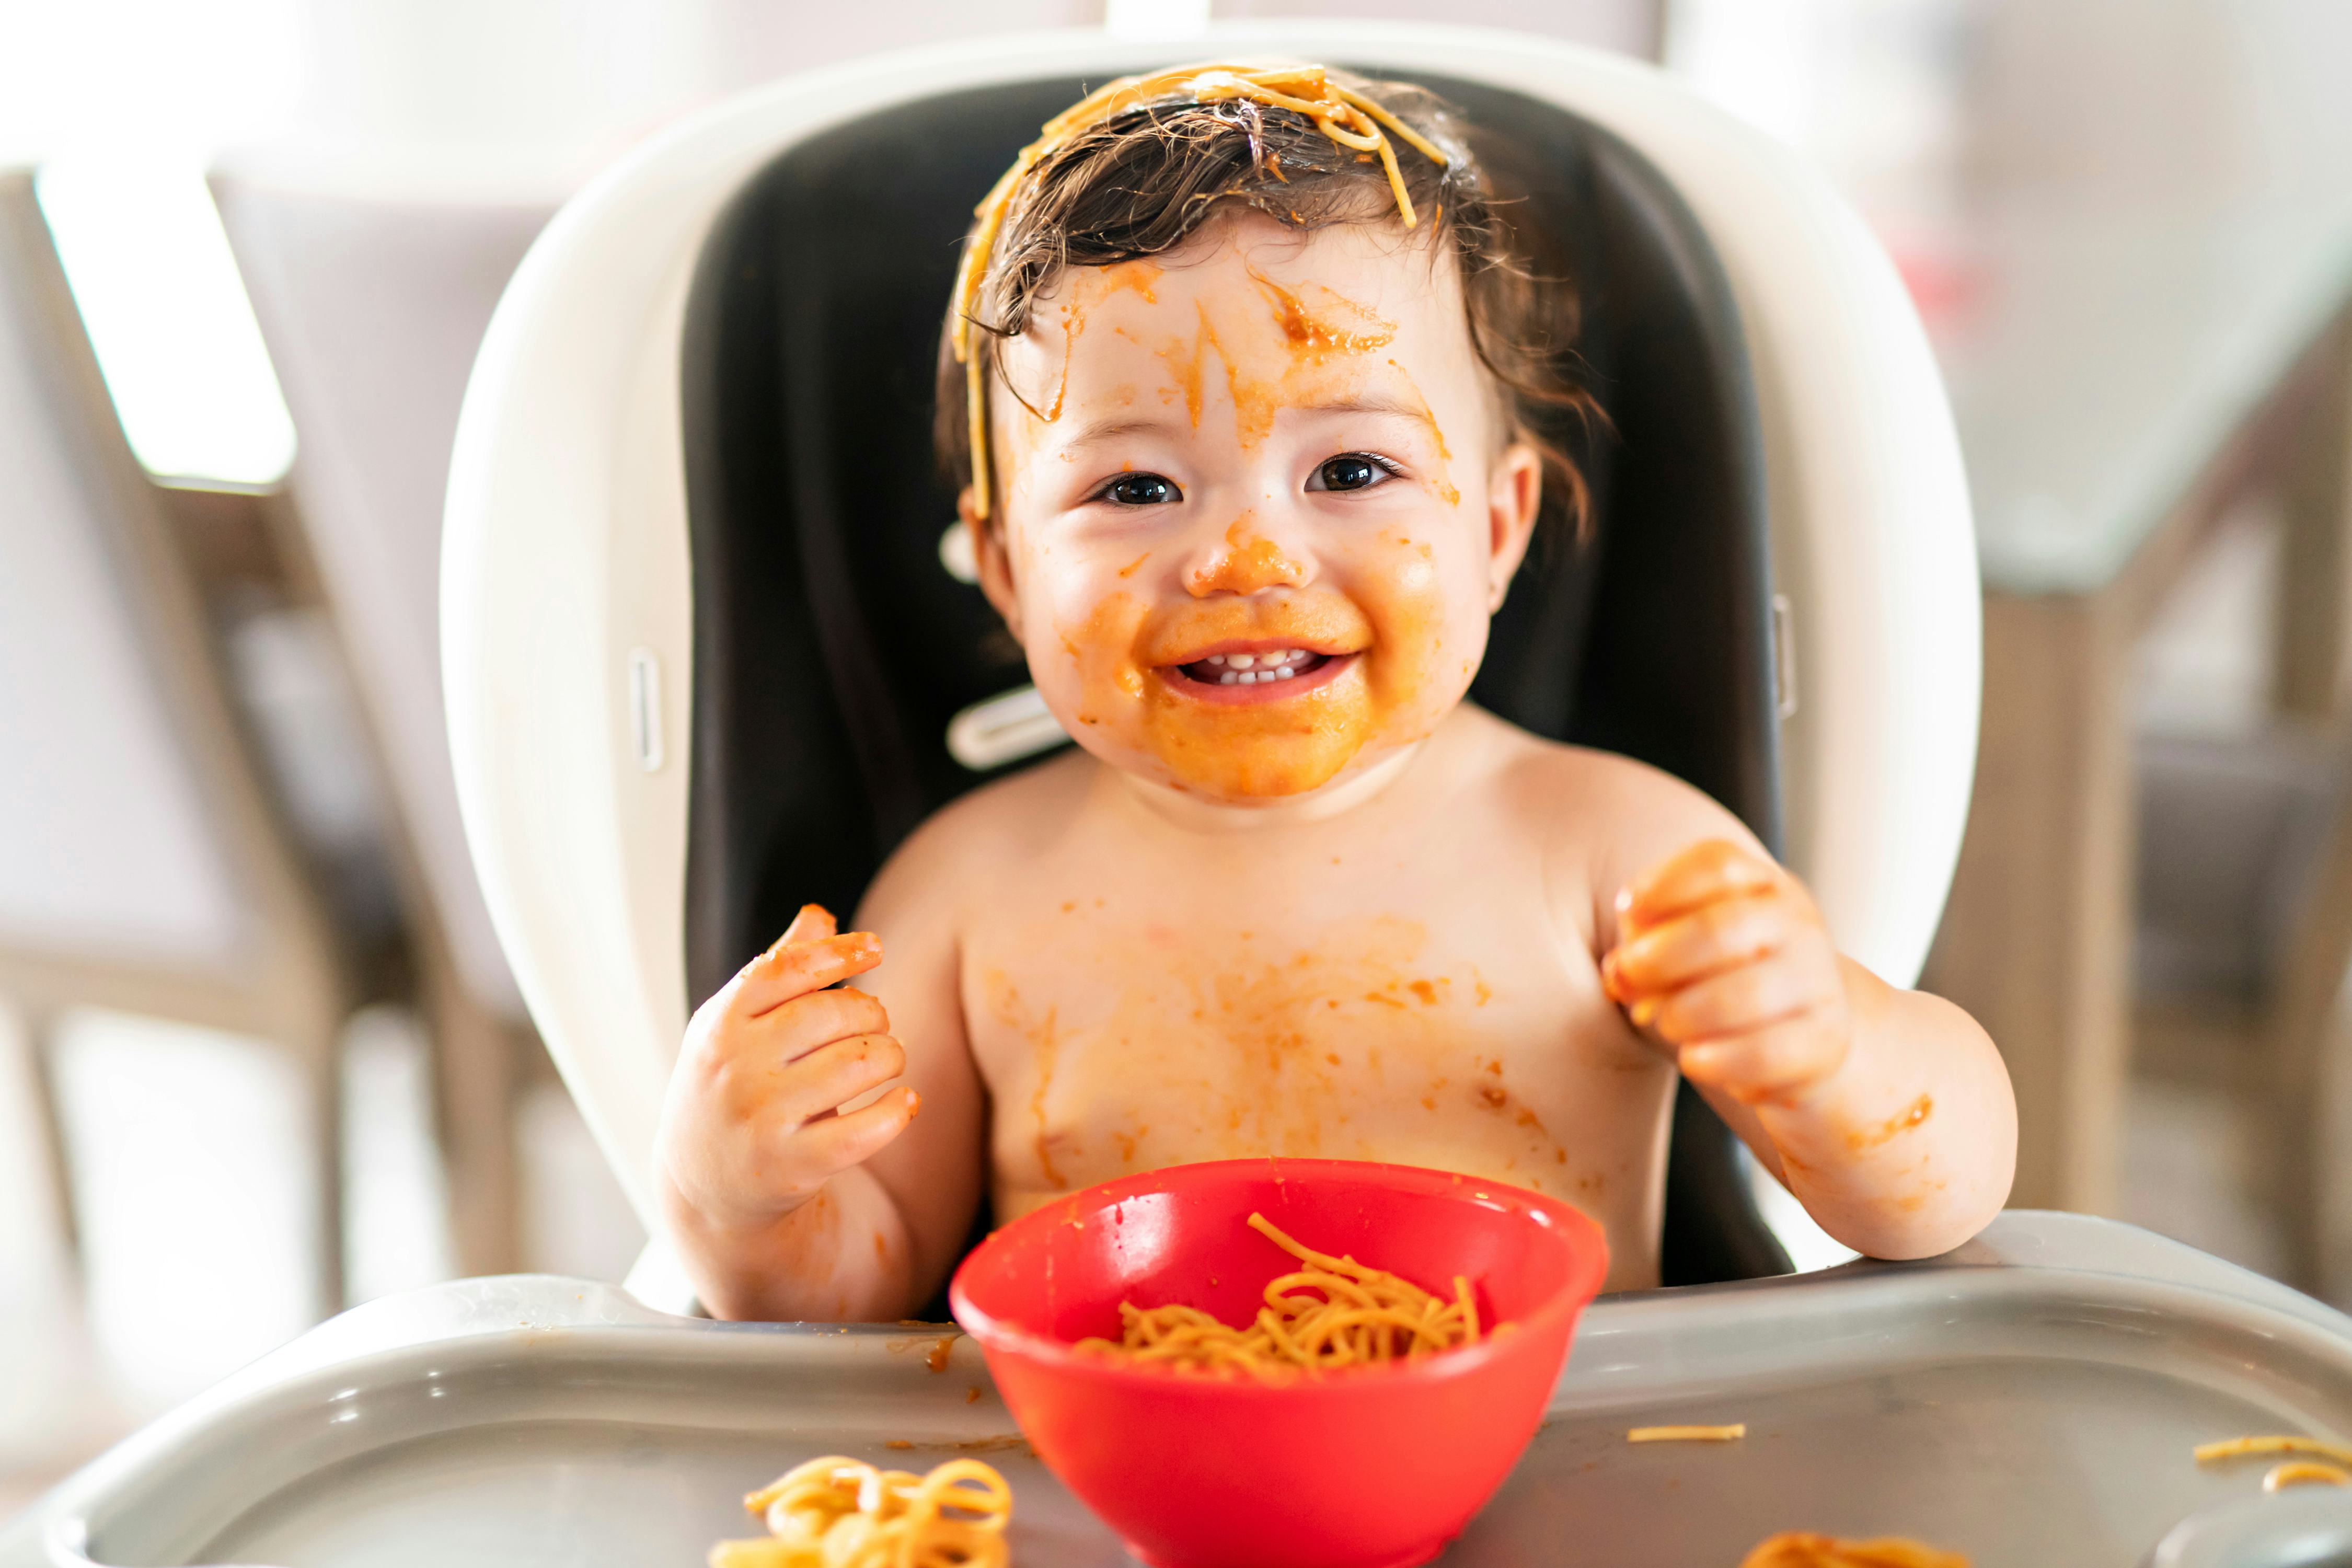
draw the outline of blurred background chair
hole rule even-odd
[[[226,163],[211,184],[300,438],[289,486],[376,736],[400,828],[398,864],[416,949],[418,1000],[430,1038],[457,1258],[464,1273],[501,1273],[522,1266],[516,1143],[519,1082],[540,1055],[463,846],[442,715],[437,614],[441,505],[464,381],[499,292],[551,209],[541,204],[390,199],[373,192],[282,184]]]
[[[63,1236],[76,1238],[93,1212],[81,1202],[128,1152],[145,1182],[174,1179],[110,1137],[134,1097],[69,1083],[91,1008],[175,1022],[268,1043],[297,1074],[298,1172],[282,1205],[310,1233],[295,1246],[303,1270],[281,1333],[343,1300],[337,1045],[352,1003],[352,964],[323,860],[305,840],[233,691],[231,662],[190,554],[205,521],[183,529],[125,443],[26,173],[0,173],[0,468],[9,490],[0,508],[0,1002],[17,1011],[32,1069],[34,1118]],[[209,542],[232,550],[234,528],[218,528]],[[173,1194],[157,1192],[149,1207],[169,1214]],[[268,1336],[268,1306],[246,1308]],[[170,1290],[172,1282],[150,1278],[136,1288]],[[181,1108],[200,1116],[215,1101]]]
[[[9,668],[0,682],[0,752],[14,760],[0,779],[10,852],[0,859],[0,993],[25,1011],[33,1035],[66,1009],[105,1006],[277,1040],[303,1066],[316,1126],[319,1298],[331,1305],[342,1300],[334,1045],[350,1007],[335,927],[288,813],[251,749],[204,600],[156,490],[126,446],[35,202],[27,174],[0,174],[0,441],[6,442],[10,525],[0,536],[1,643]]]

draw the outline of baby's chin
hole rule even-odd
[[[1132,780],[1207,804],[1235,807],[1272,807],[1343,796],[1354,782],[1414,745],[1423,734],[1392,735],[1357,721],[1337,702],[1320,715],[1261,709],[1226,710],[1210,726],[1140,704],[1117,720],[1092,714],[1088,722],[1057,712],[1080,745],[1098,761]]]

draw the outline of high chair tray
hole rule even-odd
[[[2352,1560],[2352,1494],[2260,1496],[2261,1460],[2199,1468],[2194,1444],[2256,1431],[2352,1437],[2352,1321],[2286,1289],[2139,1230],[2074,1215],[2009,1214],[1969,1247],[1924,1265],[1862,1265],[1796,1279],[1602,1300],[1589,1310],[1543,1431],[1502,1491],[1443,1561],[1450,1568],[1735,1568],[1749,1545],[1780,1529],[1914,1535],[1969,1553],[1979,1566],[2141,1564],[2169,1532],[2165,1568],[2268,1568]],[[1014,1487],[1018,1568],[1116,1568],[1124,1554],[1021,1444],[971,1343],[917,1329],[724,1326],[653,1313],[614,1288],[540,1276],[463,1281],[369,1305],[333,1320],[118,1447],[0,1534],[0,1568],[234,1563],[359,1568],[698,1563],[714,1540],[754,1532],[740,1496],[804,1458],[833,1450],[918,1469],[956,1452],[984,1455]],[[1631,1426],[1746,1422],[1742,1442],[1628,1444]],[[1151,1464],[1149,1435],[1137,1435],[1136,1463]]]

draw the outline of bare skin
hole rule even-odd
[[[666,1110],[656,1172],[668,1226],[709,1309],[724,1318],[900,1318],[937,1289],[985,1190],[1002,1220],[1101,1180],[1178,1163],[1264,1153],[1381,1159],[1451,1169],[1565,1197],[1606,1227],[1614,1289],[1655,1284],[1667,1110],[1679,1068],[1833,1237],[1879,1258],[1930,1256],[1974,1235],[2005,1200],[2013,1165],[2014,1111],[2006,1073],[1984,1032],[1950,1004],[1888,985],[1836,951],[1802,887],[1714,802],[1641,763],[1534,739],[1463,700],[1538,510],[1539,465],[1507,426],[1468,345],[1456,281],[1393,229],[1328,229],[1305,238],[1244,216],[1219,220],[1174,256],[1066,275],[1003,357],[1013,393],[992,399],[1003,496],[975,539],[984,587],[1023,644],[1044,698],[1082,749],[963,799],[926,823],[885,867],[847,937],[814,910],[695,1016]],[[862,974],[872,994],[821,988]]]

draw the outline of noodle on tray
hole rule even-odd
[[[709,1568],[1006,1568],[1011,1559],[1004,1532],[1012,1510],[1012,1491],[1000,1472],[975,1458],[952,1458],[920,1477],[836,1455],[810,1459],[744,1500],[748,1511],[764,1519],[772,1534],[765,1538],[720,1542],[709,1553]]]

